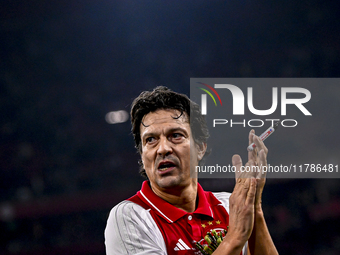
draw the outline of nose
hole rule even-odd
[[[167,139],[168,138],[162,137],[159,142],[157,150],[157,154],[160,155],[164,156],[168,155],[172,153],[172,149],[171,142]]]

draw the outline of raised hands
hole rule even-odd
[[[236,168],[236,183],[239,179],[248,178],[252,178],[252,177],[256,179],[256,190],[255,201],[254,203],[255,207],[261,206],[261,201],[263,189],[266,181],[266,171],[262,171],[267,168],[267,158],[268,150],[261,139],[257,136],[255,134],[254,130],[251,130],[249,134],[249,145],[255,143],[256,146],[254,150],[248,152],[248,162],[243,166],[241,157],[238,155],[234,155],[232,159],[232,163]]]
[[[253,151],[248,152],[248,161],[244,166],[241,157],[238,155],[234,155],[231,162],[236,169],[236,182],[234,190],[229,201],[229,230],[228,234],[231,240],[238,240],[239,242],[234,241],[234,244],[243,246],[251,237],[253,238],[257,235],[252,232],[256,228],[257,222],[258,212],[262,212],[261,204],[262,194],[266,179],[266,171],[262,171],[264,166],[267,167],[267,156],[268,150],[261,139],[255,135],[254,129],[249,132],[249,144],[255,143],[256,147]],[[269,232],[266,230],[266,237],[268,233],[269,238]],[[269,240],[267,236],[264,240]],[[265,229],[267,229],[265,225],[263,225]]]

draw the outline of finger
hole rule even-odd
[[[256,178],[265,178],[266,176],[267,171],[264,171],[263,167],[267,167],[267,155],[264,149],[263,149],[259,151],[259,164],[260,170],[257,174]]]
[[[247,162],[244,167],[244,170],[241,176],[243,178],[247,178],[256,177],[256,162],[252,160],[251,160]]]
[[[255,136],[254,139],[253,138],[255,144],[258,149],[259,152],[257,158],[257,165],[261,167],[263,166],[267,166],[267,156],[268,150],[263,141],[257,136]],[[260,151],[262,156],[260,158]]]
[[[248,145],[251,145],[249,144],[253,143],[253,135],[255,134],[255,130],[253,128],[249,133],[248,139],[249,139]]]
[[[256,187],[256,179],[254,178],[250,178],[249,181],[249,189],[247,193],[247,196],[245,201],[245,205],[254,205],[255,201]]]
[[[248,161],[252,160],[256,161],[257,150],[256,147],[251,151],[248,151]],[[248,141],[249,145],[253,143],[253,138],[255,134],[255,132],[253,128],[249,133],[249,138],[248,136],[249,142]]]
[[[255,144],[258,151],[262,150],[263,149],[267,155],[268,151],[268,150],[264,143],[258,136],[254,135],[253,140]]]
[[[255,130],[253,129],[251,130],[250,130],[248,138],[249,142],[248,140],[248,145],[251,145],[253,142],[253,135],[255,134]]]
[[[247,187],[250,185],[245,183],[247,179],[243,178],[238,178],[235,185],[234,189],[233,194],[235,194],[235,196],[241,196],[245,197],[245,194],[248,192],[244,192],[244,188],[245,189],[250,187]]]
[[[242,161],[241,157],[239,155],[235,154],[234,156],[233,154],[232,161],[232,165],[236,168],[235,171],[235,175],[236,181],[239,177],[240,178],[241,173]]]
[[[256,166],[256,161],[255,163],[252,159],[251,161],[248,161],[244,166],[243,168],[242,164],[242,160],[239,164],[240,164],[239,168],[236,168],[235,175],[236,180],[240,179],[244,179],[254,177],[256,177],[256,173],[253,171],[255,170],[254,166]],[[235,158],[235,160],[240,160],[236,158]]]
[[[237,178],[236,184],[234,188],[233,195],[241,199],[244,201],[246,200],[249,188],[250,188],[251,178],[239,178],[238,180]]]

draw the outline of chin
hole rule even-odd
[[[178,176],[166,176],[168,177],[164,177],[156,182],[159,187],[164,188],[172,188],[174,187],[183,185],[183,180]]]

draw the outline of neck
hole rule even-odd
[[[153,191],[155,194],[174,206],[187,212],[194,212],[196,208],[197,192],[197,179],[192,179],[191,185],[186,186],[182,187],[176,187],[169,189],[169,188],[161,190],[158,190],[151,187]]]

